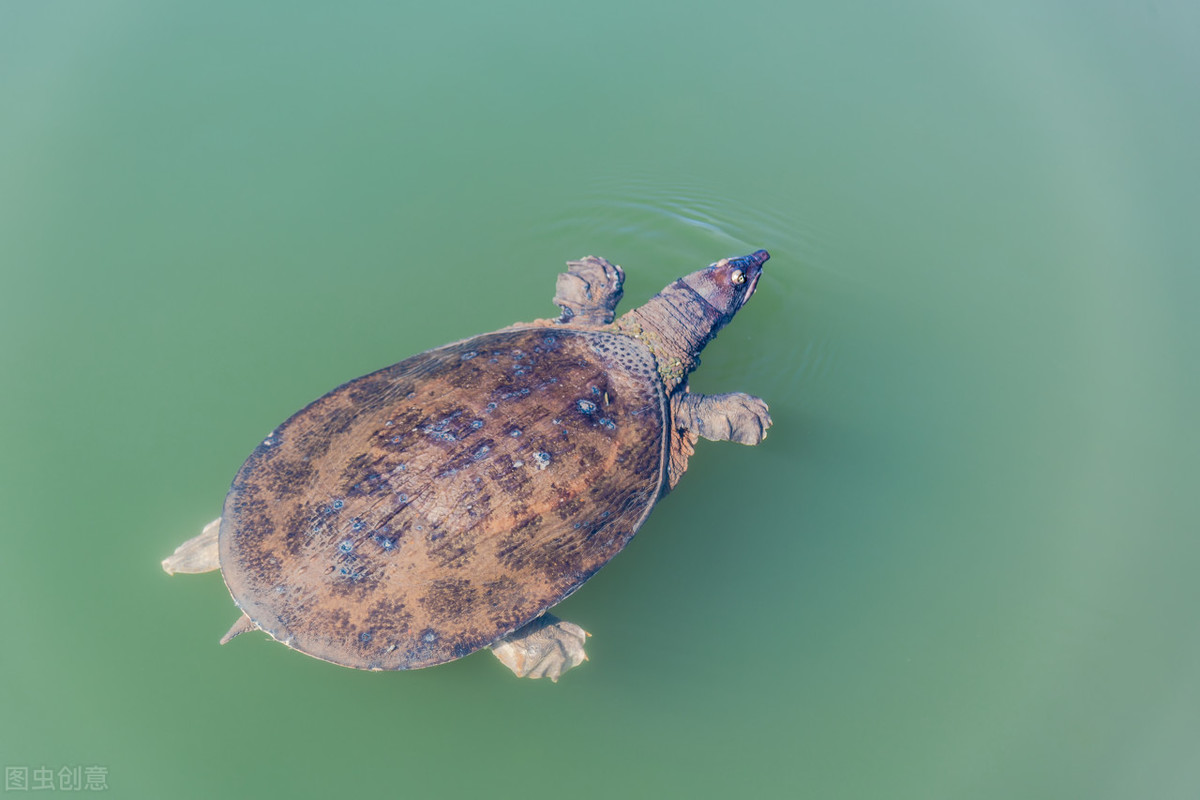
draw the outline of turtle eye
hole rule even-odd
[[[736,285],[744,284],[745,280],[745,273],[739,269],[733,271],[730,276],[731,282]]]

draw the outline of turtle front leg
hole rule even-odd
[[[762,399],[740,392],[715,395],[694,394],[686,391],[674,396],[672,403],[673,421],[677,429],[690,432],[712,441],[731,441],[748,445],[756,445],[766,437],[768,429],[772,424],[767,405]]]
[[[544,614],[490,647],[499,660],[519,677],[541,678],[548,677],[555,683],[562,673],[588,660],[583,647],[589,634],[573,623],[563,621],[551,614]]]
[[[201,533],[177,547],[173,554],[162,561],[162,567],[168,574],[183,573],[203,573],[219,569],[219,558],[218,537],[221,518],[217,518],[204,527]]]
[[[588,256],[581,260],[568,262],[568,271],[558,276],[554,301],[562,310],[559,324],[606,325],[613,321],[616,307],[623,294],[624,273],[620,266],[615,265],[600,257]]]

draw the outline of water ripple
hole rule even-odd
[[[763,276],[755,311],[721,339],[746,335],[746,349],[735,350],[737,370],[770,377],[768,389],[778,396],[832,380],[838,337],[830,328],[830,306],[841,289],[857,283],[853,270],[836,269],[831,254],[845,250],[790,212],[795,200],[774,202],[771,196],[751,186],[723,191],[697,182],[683,182],[645,175],[599,180],[582,187],[549,219],[528,234],[569,243],[585,252],[628,261],[630,303],[671,279],[724,256],[740,255],[762,247],[772,252],[772,259]]]

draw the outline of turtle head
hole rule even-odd
[[[698,295],[727,321],[741,308],[754,292],[764,264],[770,257],[768,251],[760,249],[746,256],[722,259],[707,267],[682,278],[682,282]]]
[[[645,342],[658,362],[660,375],[668,392],[685,382],[688,373],[698,365],[700,352],[734,316],[754,293],[764,264],[770,256],[766,250],[758,250],[746,256],[723,259],[673,282],[642,306],[629,312],[614,323],[616,328]]]

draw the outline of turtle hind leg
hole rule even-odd
[[[568,271],[558,276],[554,301],[563,311],[558,323],[563,324],[592,325],[607,325],[613,321],[615,309],[623,294],[624,271],[620,267],[596,256],[588,256],[581,260],[568,262]]]
[[[204,527],[200,534],[177,547],[173,554],[162,561],[162,567],[168,574],[183,573],[191,574],[209,572],[219,568],[219,560],[218,537],[221,519],[217,518]]]
[[[576,624],[563,621],[551,614],[546,613],[492,645],[491,649],[498,659],[519,677],[539,678],[548,677],[555,683],[562,673],[577,666],[588,659],[583,648],[589,634]]]

